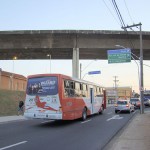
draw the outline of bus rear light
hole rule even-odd
[[[62,107],[59,107],[59,112],[62,112]]]

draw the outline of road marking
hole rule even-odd
[[[47,121],[40,122],[43,123],[41,124],[47,123],[52,121],[49,120]]]
[[[28,141],[24,141],[14,144],[1,148],[0,149],[0,150],[4,150],[18,145],[26,143]]]
[[[108,115],[113,113],[111,112],[107,113]]]
[[[86,123],[92,120],[91,119],[87,120],[80,123]]]
[[[137,112],[135,111],[134,111],[133,114]]]
[[[118,116],[120,115],[116,115],[111,118],[107,119],[107,121],[113,120],[114,119],[118,119],[116,120],[120,119],[123,119],[123,117]]]

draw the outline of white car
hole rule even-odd
[[[134,107],[135,106],[130,103],[130,100],[118,100],[116,104],[115,105],[115,113],[122,112],[129,112],[130,113],[134,111],[135,110]]]

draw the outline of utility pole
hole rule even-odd
[[[118,95],[117,88],[117,82],[119,82],[119,80],[117,80],[118,76],[114,76],[115,79],[113,80],[115,84],[115,92],[116,90],[115,98],[116,102],[117,100]]]
[[[141,28],[142,24],[140,23],[138,24],[134,24],[130,26],[122,27],[124,29],[135,27],[138,27],[139,25],[140,33],[140,90],[139,88],[140,92],[140,98],[141,102],[140,113],[143,114],[144,112],[144,101],[143,103],[144,97],[144,92],[143,77],[143,53],[142,38],[142,26]]]
[[[118,76],[114,76],[115,80],[113,80],[115,83],[115,90],[117,87],[117,82],[120,80],[117,80]]]
[[[82,77],[82,64],[80,62],[80,80]]]

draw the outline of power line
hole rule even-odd
[[[132,23],[134,23],[134,22],[131,16],[128,8],[127,5],[126,1],[124,0],[125,5],[129,16]]]
[[[134,49],[134,45],[132,41],[129,36],[129,34],[127,30],[127,28],[125,28],[125,24],[122,16],[117,5],[116,1],[114,0],[112,0],[112,3],[114,7],[118,17],[122,26],[120,27],[123,28],[126,33],[129,43],[131,48]]]
[[[119,9],[115,0],[112,0],[112,2],[116,11],[116,13],[119,19],[122,26],[123,27],[125,27],[125,24]]]
[[[110,13],[118,24],[120,27],[120,25],[117,19],[112,12],[106,3],[105,0],[103,0],[103,2],[109,11]],[[112,4],[112,3],[111,2],[111,4]]]

